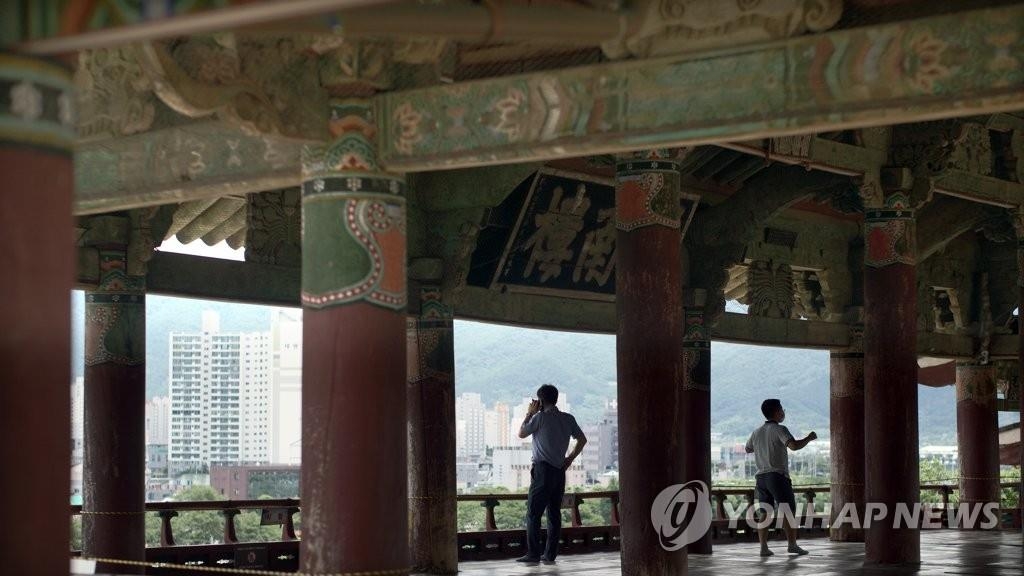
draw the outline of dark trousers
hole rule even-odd
[[[538,558],[542,555],[540,524],[542,514],[547,510],[547,542],[542,554],[549,560],[554,560],[557,556],[561,523],[561,503],[565,490],[566,475],[564,470],[543,462],[536,462],[531,469],[531,483],[528,495],[527,510],[527,533],[528,555],[533,558]]]

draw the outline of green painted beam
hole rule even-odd
[[[610,153],[641,148],[702,144],[899,123],[1024,109],[1024,3],[1010,6],[962,12],[909,21],[848,29],[708,54],[610,63],[454,84],[380,95],[376,101],[383,131],[381,160],[391,169],[405,172]]]
[[[201,121],[195,123],[78,145],[75,155],[75,183],[74,213],[82,215],[200,199],[259,192],[299,185],[301,180],[300,164],[301,142],[272,136],[256,136],[245,134],[238,129],[217,121]]]

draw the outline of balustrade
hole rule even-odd
[[[300,501],[293,499],[265,500],[180,502],[150,502],[145,510],[160,517],[160,545],[147,548],[147,561],[227,567],[267,568],[272,570],[295,571],[298,567],[298,538],[294,517],[300,510]],[[567,554],[615,550],[619,548],[619,491],[596,491],[567,493],[561,508],[568,510],[570,522],[562,528],[561,540],[562,552]],[[459,560],[505,558],[520,555],[525,547],[525,530],[521,527],[499,530],[494,510],[504,502],[526,502],[527,494],[464,494],[457,497],[458,502],[478,502],[485,510],[483,530],[458,532]],[[743,519],[754,504],[754,490],[749,487],[724,487],[711,490],[713,543],[756,540],[756,535]],[[193,511],[218,511],[223,520],[223,544],[176,545],[173,520],[181,513]],[[234,520],[245,510],[283,509],[281,540],[272,542],[240,542]],[[815,504],[830,491],[828,486],[796,486],[798,493],[803,496],[804,508],[801,517],[802,537],[828,537],[828,515],[815,511]],[[607,501],[607,524],[587,525],[580,507],[586,501]],[[944,508],[948,509],[959,487],[948,484],[921,485],[922,494],[937,494]],[[1020,529],[1019,511],[1003,509],[1001,516],[1003,527]],[[1000,487],[1019,490],[1019,482],[1004,482]],[[942,513],[942,527],[949,528],[948,514]],[[71,506],[72,516],[81,514],[81,506]],[[741,518],[737,523],[729,516]],[[162,574],[158,569],[148,573]]]

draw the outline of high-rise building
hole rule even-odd
[[[301,416],[302,310],[279,310],[274,313],[271,330],[273,357],[272,392],[272,408],[270,462],[276,464],[298,465],[301,460]]]
[[[531,482],[530,470],[532,466],[532,449],[526,445],[510,448],[496,448],[493,453],[492,473],[490,482],[492,486],[502,486],[512,491],[519,491],[528,488]],[[579,486],[585,484],[586,476],[582,463],[578,459],[566,472],[566,487]]]
[[[496,411],[487,409],[489,410],[485,410],[485,446],[489,448],[498,446],[499,426],[499,418]]]
[[[145,408],[145,435],[147,444],[165,445],[169,445],[170,419],[170,414],[171,406],[170,397],[165,396],[161,397],[154,397],[147,401]]]
[[[214,312],[203,312],[203,331],[196,333],[170,333],[170,371],[171,419],[168,463],[171,474],[205,469],[212,464],[268,463],[270,450],[271,360],[269,333],[220,332],[219,317]]]
[[[524,421],[532,399],[530,398],[523,398],[519,404],[512,407],[511,414],[511,420],[509,424],[509,446],[516,447],[530,444],[530,439],[519,439],[519,430]]]
[[[618,436],[617,401],[606,402],[604,413],[601,422],[584,427],[584,432],[588,439],[588,443],[581,456],[582,466],[586,472],[588,481],[597,482],[600,476],[606,472],[618,469]]]
[[[72,382],[71,389],[71,435],[72,443],[71,466],[83,463],[84,451],[84,377],[78,377]]]
[[[465,457],[470,458],[484,456],[486,447],[485,436],[485,406],[479,393],[463,393],[456,400],[456,421],[465,422],[465,440],[461,445],[457,445],[457,457]]]
[[[498,426],[496,446],[506,447],[511,445],[510,429],[511,417],[510,407],[506,404],[502,402],[497,402],[494,406],[494,413],[495,411]]]
[[[485,443],[488,448],[499,447],[506,447],[510,445],[510,413],[508,405],[504,403],[496,402],[492,410],[487,410],[485,414]]]

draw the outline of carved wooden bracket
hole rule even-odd
[[[320,88],[317,57],[302,51],[292,38],[252,38],[231,33],[214,36],[199,36],[171,42],[154,42],[141,45],[136,52],[138,62],[152,84],[154,91],[165,104],[182,115],[194,118],[215,115],[250,132],[288,136],[305,139],[326,139],[326,126],[323,120],[327,94]]]
[[[726,46],[787,38],[808,32],[819,32],[827,30],[836,24],[842,14],[842,0],[775,0],[756,2],[744,0],[648,0],[636,3],[634,11],[638,16],[630,22],[623,37],[604,44],[603,49],[608,57],[617,58],[629,56],[646,57],[682,53]]]

